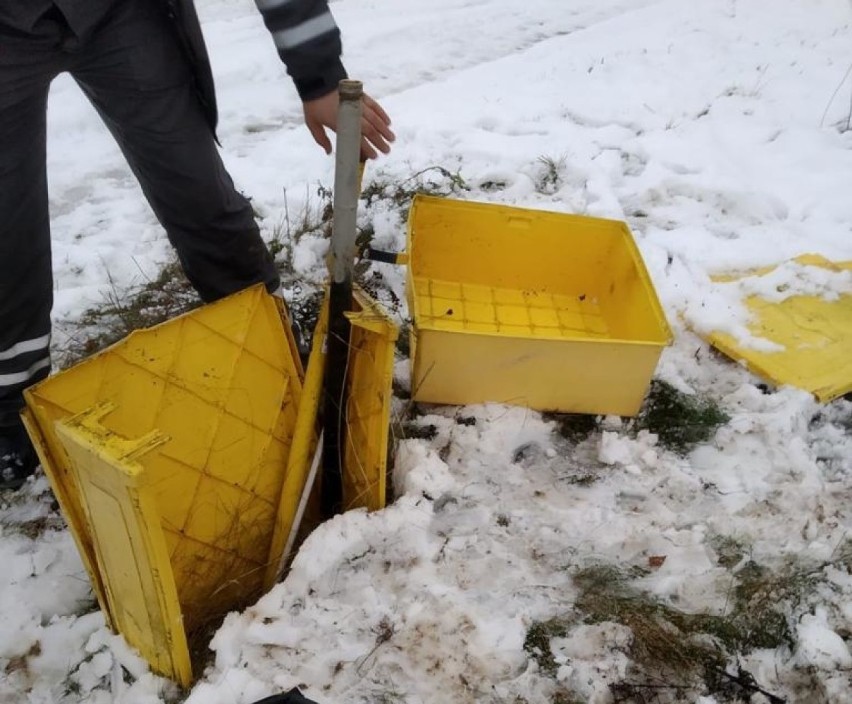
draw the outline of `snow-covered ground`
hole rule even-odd
[[[3,502],[0,513],[0,702],[150,704],[185,699],[191,704],[245,704],[297,685],[318,702],[495,702],[610,702],[629,695],[628,685],[655,685],[620,701],[664,701],[739,702],[731,687],[712,696],[634,666],[636,620],[590,617],[591,575],[609,574],[610,597],[632,594],[679,613],[729,617],[756,573],[773,585],[765,597],[782,617],[787,638],[753,648],[736,662],[760,689],[791,702],[852,702],[852,402],[840,400],[822,407],[803,391],[761,388],[759,379],[712,352],[692,330],[742,330],[745,312],[737,296],[710,281],[713,274],[771,264],[808,252],[852,261],[852,9],[846,0],[340,0],[331,6],[344,32],[347,67],[392,114],[398,140],[392,155],[368,167],[367,177],[394,183],[435,164],[459,173],[471,189],[463,197],[629,221],[677,338],[663,356],[656,375],[679,390],[714,398],[731,420],[684,458],[664,448],[649,433],[630,434],[618,418],[607,418],[583,441],[564,438],[555,422],[529,410],[502,406],[435,408],[416,417],[414,424],[433,428],[430,439],[402,439],[395,458],[395,503],[379,513],[348,513],[321,526],[305,543],[287,580],[243,613],[231,614],[210,644],[215,658],[191,693],[178,693],[105,628],[75,549],[42,476]],[[123,288],[153,277],[169,256],[168,245],[110,137],[68,77],[59,78],[51,94],[48,140],[58,322],[74,320],[113,284]],[[223,155],[239,187],[252,197],[268,237],[285,215],[305,208],[319,184],[332,185],[333,166],[301,124],[300,106],[250,0],[199,0],[219,87]],[[402,249],[405,240],[398,207],[381,200],[368,211],[379,248]],[[852,293],[850,276],[821,277],[813,268],[790,267],[784,280],[827,296]],[[299,275],[320,279],[325,242],[309,234],[293,252]],[[376,264],[398,296],[402,294],[401,273]],[[544,623],[555,627],[542,652],[531,637]],[[752,702],[771,701],[752,687]]]

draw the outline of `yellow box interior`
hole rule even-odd
[[[537,338],[574,340],[583,339],[637,341],[666,344],[671,336],[643,263],[625,223],[618,221],[443,199],[419,197],[411,211],[409,261],[415,317],[418,328]]]

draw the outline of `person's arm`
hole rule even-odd
[[[255,0],[280,56],[294,82],[297,91],[303,102],[306,123],[314,139],[329,154],[332,145],[324,129],[335,129],[337,113],[337,83],[347,76],[340,58],[342,51],[340,32],[325,0]],[[363,106],[362,132],[364,136],[361,154],[366,158],[374,158],[377,150],[387,153],[394,136],[389,127],[390,119],[378,103],[365,95]]]
[[[254,0],[271,34],[277,50],[295,84],[296,89],[303,101],[309,101],[323,96],[336,89],[339,81],[347,77],[340,58],[342,50],[340,32],[325,0]]]

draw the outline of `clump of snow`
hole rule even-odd
[[[636,474],[641,473],[643,467],[654,467],[658,462],[657,443],[657,436],[645,430],[641,430],[635,439],[624,437],[615,432],[603,431],[598,454],[598,458],[603,464],[623,467],[625,471]]]
[[[745,277],[739,283],[744,296],[756,296],[772,302],[780,302],[794,296],[814,296],[830,301],[838,300],[841,296],[852,294],[852,271],[848,270],[835,271],[825,267],[802,264],[791,260],[781,264],[770,272],[762,275]]]
[[[711,281],[702,276],[702,293],[687,304],[684,310],[684,319],[698,332],[706,334],[713,332],[724,332],[733,336],[742,344],[764,352],[782,351],[784,346],[753,334],[748,327],[754,317],[745,304],[746,299],[755,297],[777,304],[795,296],[809,296],[821,298],[827,301],[837,301],[843,296],[852,295],[852,269],[834,269],[790,260],[782,262],[770,271],[758,273],[727,281]]]
[[[556,679],[590,702],[605,702],[609,700],[609,690],[608,683],[620,681],[627,675],[630,659],[626,654],[632,641],[632,633],[629,627],[609,622],[598,624],[577,626],[566,638],[552,638],[551,647],[556,661],[560,666]]]
[[[811,666],[826,670],[832,670],[840,668],[852,668],[852,653],[843,638],[833,629],[828,625],[826,609],[818,608],[814,614],[806,614],[802,616],[797,627],[797,635],[798,645],[796,654],[800,664],[804,666]]]
[[[130,702],[141,704],[160,702],[176,693],[176,687],[164,679],[152,676],[146,663],[130,650],[122,638],[111,633],[105,624],[103,614],[96,610],[90,584],[70,534],[55,512],[46,479],[40,477],[25,486],[8,505],[0,506],[0,562],[4,567],[0,581],[0,610],[3,626],[0,642],[0,666],[5,667],[5,677],[0,678],[0,701],[52,704],[56,702]]]

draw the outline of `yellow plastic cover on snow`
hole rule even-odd
[[[42,463],[70,525],[107,619],[158,671],[186,685],[191,681],[190,649],[195,637],[231,610],[255,599],[262,591],[302,392],[301,369],[280,303],[258,286],[150,329],[134,332],[126,340],[27,390],[27,422],[38,447]]]
[[[777,351],[761,351],[742,343],[727,333],[713,331],[707,339],[721,351],[735,360],[744,362],[753,372],[778,385],[789,385],[809,391],[823,403],[852,391],[852,295],[845,294],[832,301],[816,296],[793,296],[779,302],[772,302],[756,296],[750,297],[744,302],[753,316],[748,328],[752,335],[768,340],[783,348]],[[832,262],[818,255],[804,255],[793,260],[799,264],[819,267],[837,272],[852,271],[852,261]],[[770,267],[759,271],[738,275],[716,277],[717,282],[732,281],[746,276],[765,275],[776,268]]]

